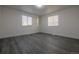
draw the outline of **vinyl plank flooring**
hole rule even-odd
[[[79,52],[79,40],[70,38],[68,38],[60,36],[52,35],[44,33],[34,33],[36,34],[25,35],[13,37],[8,38],[0,39],[0,54],[78,54]]]

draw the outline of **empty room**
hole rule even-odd
[[[79,6],[77,5],[0,5],[0,54],[79,54]]]

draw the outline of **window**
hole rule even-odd
[[[56,16],[49,16],[48,19],[48,26],[58,26],[58,15],[54,15]]]
[[[28,16],[28,23],[27,21],[28,25],[32,25],[32,17]]]
[[[28,16],[26,16],[22,15],[22,24],[23,26],[32,25],[32,17]]]
[[[27,25],[27,16],[22,16],[22,25],[25,26]]]

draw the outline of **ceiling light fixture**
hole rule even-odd
[[[41,7],[44,5],[35,5],[40,8]]]

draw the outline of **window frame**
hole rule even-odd
[[[33,23],[32,20],[33,20],[33,17],[32,16],[22,15],[22,26],[32,26],[32,24]],[[31,19],[31,24],[29,25],[28,20],[30,19],[28,17],[31,17],[32,19]],[[23,20],[23,17],[26,17],[26,20],[25,19]],[[27,22],[24,22],[27,21]],[[25,21],[24,20],[25,20]],[[24,24],[25,23],[25,24]]]
[[[60,16],[56,15],[51,15],[53,16],[48,16],[48,26],[58,26],[59,25],[59,21],[58,17]],[[50,19],[49,20],[49,18],[50,18]]]

